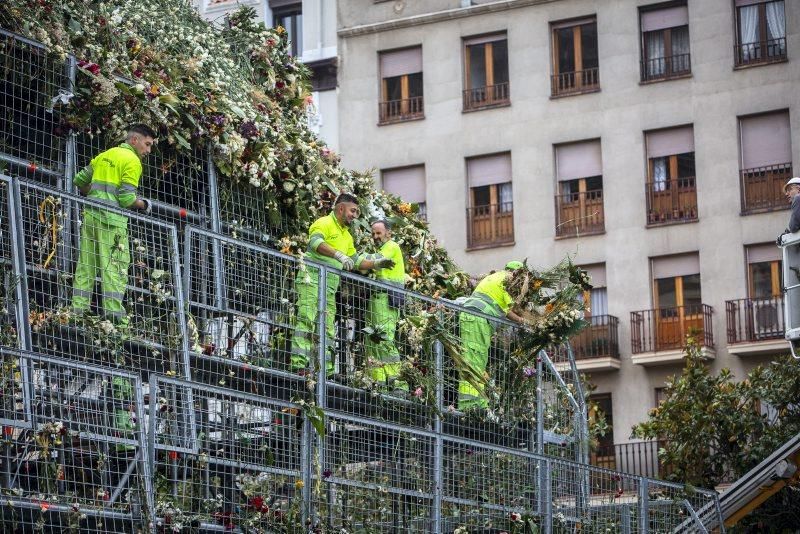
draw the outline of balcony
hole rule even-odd
[[[556,237],[571,237],[582,235],[604,233],[604,217],[603,194],[602,189],[583,192],[563,194],[555,196],[557,217],[556,226]]]
[[[792,163],[786,163],[741,170],[740,172],[742,192],[742,215],[787,209],[789,204],[784,193],[784,185],[792,176]]]
[[[618,318],[611,315],[600,315],[587,318],[591,325],[569,340],[571,345],[578,370],[584,372],[612,371],[620,368],[618,337]]]
[[[697,197],[695,177],[683,177],[664,181],[646,182],[647,211],[647,226],[654,226],[697,221],[698,217],[697,206]]]
[[[690,54],[686,53],[665,57],[642,60],[641,81],[644,83],[657,81],[661,81],[689,76],[691,73],[691,61]]]
[[[779,38],[759,42],[740,44],[734,46],[735,63],[737,68],[787,61],[787,53],[786,38]]]
[[[590,454],[590,463],[598,467],[643,475],[654,478],[666,478],[672,471],[671,466],[664,464],[658,455],[658,450],[666,445],[667,441],[655,440],[642,441],[600,446]]]
[[[676,363],[683,361],[683,351],[687,334],[692,334],[700,345],[705,356],[711,360],[715,355],[712,325],[713,307],[703,304],[644,310],[631,312],[631,335],[632,363],[646,366]]]
[[[514,243],[513,206],[513,201],[467,208],[467,249],[486,248]]]
[[[784,335],[784,303],[783,296],[762,298],[749,298],[726,301],[727,344],[729,352],[740,356],[784,352],[788,350]]]
[[[379,103],[379,124],[389,124],[393,123],[420,119],[424,118],[424,106],[423,95],[406,99],[385,101]]]
[[[599,68],[592,68],[579,71],[559,73],[551,76],[551,97],[558,97],[586,93],[595,92],[600,90],[599,79]]]
[[[509,82],[498,84],[479,87],[464,90],[462,95],[463,101],[463,111],[473,111],[483,109],[510,105],[510,91]]]

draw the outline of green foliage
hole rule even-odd
[[[659,452],[660,458],[670,472],[670,478],[703,487],[713,487],[723,481],[736,479],[751,469],[788,439],[800,432],[800,364],[787,356],[755,369],[741,382],[736,382],[730,370],[722,369],[715,375],[707,367],[696,342],[689,337],[685,354],[686,363],[681,375],[670,378],[666,386],[666,399],[651,411],[649,420],[633,427],[633,437],[665,440],[665,445]],[[791,492],[787,498],[797,500],[797,489],[789,488],[780,493]],[[763,506],[760,513],[783,513]],[[748,521],[758,521],[758,511]]]

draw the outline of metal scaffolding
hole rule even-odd
[[[511,322],[486,316],[495,328],[488,357],[489,409],[478,412],[458,409],[459,370],[442,338],[459,340],[459,306],[277,252],[268,245],[280,229],[248,187],[219,183],[206,149],[182,153],[160,146],[144,164],[142,195],[156,200],[153,217],[132,213],[73,194],[72,177],[111,140],[61,132],[58,99],[74,90],[74,58],[55,60],[38,44],[0,31],[0,101],[5,109],[0,119],[0,300],[2,522],[4,529],[24,532],[59,528],[90,532],[191,531],[309,532],[704,532],[721,527],[717,493],[588,466],[587,414],[580,380],[570,351],[530,355],[536,366],[521,376],[502,375],[499,363],[518,347],[523,333]],[[80,237],[86,214],[100,212],[125,218],[126,239],[113,242],[111,259],[127,272],[125,327],[104,318],[98,290],[89,313],[74,312],[74,272],[86,241]],[[387,291],[403,295],[395,344],[418,378],[412,390],[395,389],[370,379],[364,346],[370,298]],[[297,279],[318,286],[316,332],[325,332],[329,306],[335,310],[333,336],[310,335],[314,353],[308,372],[300,373],[290,365],[291,343],[296,331]],[[419,327],[410,318],[422,318],[437,329]],[[339,288],[332,298],[320,280]],[[321,362],[333,359],[332,374]]]

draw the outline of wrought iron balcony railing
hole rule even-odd
[[[786,38],[780,38],[750,43],[738,44],[734,45],[735,62],[737,67],[770,63],[784,61],[787,59],[787,53]]]
[[[379,123],[384,124],[424,118],[424,100],[423,96],[419,96],[406,99],[385,101],[379,102]]]
[[[691,58],[689,53],[664,57],[647,59],[642,61],[642,76],[641,80],[644,82],[657,81],[686,76],[691,74]]]
[[[513,201],[467,208],[467,242],[469,248],[492,246],[514,243]]]
[[[631,312],[631,341],[632,353],[636,354],[641,353],[680,349],[684,347],[687,335],[692,334],[696,337],[696,341],[703,347],[714,349],[712,322],[712,316],[713,308],[705,304],[692,305],[644,310]]]
[[[506,105],[510,104],[510,86],[508,81],[504,83],[467,89],[463,90],[463,110],[468,111]]]
[[[646,182],[647,218],[648,226],[681,222],[689,222],[698,220],[697,197],[695,177],[685,177],[656,181]]]
[[[551,76],[551,94],[553,97],[571,95],[597,91],[600,89],[599,72],[599,68],[592,68],[579,71],[559,73]]]
[[[782,295],[777,297],[749,298],[726,301],[727,344],[748,343],[762,341],[783,339],[785,330],[784,321],[784,300]]]
[[[555,195],[556,212],[557,216],[556,223],[556,237],[564,237],[600,233],[604,232],[604,216],[603,189],[582,192]]]
[[[570,340],[575,360],[586,360],[600,358],[619,358],[618,331],[618,318],[611,315],[597,315],[586,318],[590,325]]]
[[[783,189],[785,184],[792,176],[792,162],[748,169],[740,170],[742,202],[742,214],[748,214],[787,209],[789,204]]]

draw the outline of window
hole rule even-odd
[[[693,331],[702,333],[704,329],[704,308],[702,301],[699,267],[699,259],[697,254],[683,254],[656,258],[652,260],[656,331],[656,342],[657,350],[676,349],[682,347],[686,335]]]
[[[657,387],[654,389],[655,403],[655,407],[659,407],[667,398],[666,387]]]
[[[421,46],[395,51],[380,53],[381,89],[381,100],[379,108],[379,120],[380,124],[424,118],[423,97],[422,53]]]
[[[563,22],[552,24],[553,72],[551,80],[551,90],[552,96],[557,96],[595,91],[599,90],[599,64],[596,20],[593,18],[576,21]]]
[[[583,292],[583,298],[589,309],[587,312],[587,317],[592,317],[599,318],[608,314],[608,304],[606,286],[606,274],[605,263],[590,265],[580,267],[590,275],[592,282],[593,289]],[[598,322],[593,320],[592,323]]]
[[[687,5],[680,6],[642,9],[640,13],[642,58],[642,81],[662,80],[690,74],[691,70],[689,37],[688,14]]]
[[[509,153],[471,158],[467,159],[467,166],[469,189],[469,206],[467,210],[468,248],[478,248],[513,243],[514,238],[513,217],[513,199],[511,177],[511,158]]]
[[[697,199],[695,177],[695,165],[693,131],[691,126],[645,132],[648,162],[648,177],[646,185],[647,211],[647,226],[697,220]]]
[[[783,0],[772,1],[758,0],[735,0],[736,32],[735,59],[737,66],[746,66],[787,60],[785,4]]]
[[[556,237],[568,237],[591,233],[604,232],[604,217],[601,149],[599,140],[593,140],[556,146],[556,158],[558,187],[555,199],[557,208]]]
[[[782,265],[780,249],[773,243],[752,245],[746,248],[748,267],[748,276],[749,296],[754,299],[777,297],[782,296],[781,263]]]
[[[468,39],[464,40],[465,48],[464,52],[465,70],[465,88],[463,94],[463,110],[470,110],[509,104],[509,97],[508,47],[505,33],[500,35],[487,36]]]
[[[782,111],[740,118],[741,167],[742,211],[746,214],[785,209],[789,207],[784,194],[783,186],[788,179],[792,177],[792,170],[789,111]]]
[[[270,5],[273,10],[273,22],[275,27],[282,27],[286,30],[289,43],[289,53],[293,56],[298,57],[302,55],[302,42],[303,38],[302,31],[302,2],[283,2],[271,2]]]
[[[606,393],[602,394],[595,394],[590,396],[590,409],[588,414],[589,420],[594,421],[604,418],[608,427],[607,432],[602,436],[598,436],[598,446],[597,455],[599,460],[605,459],[605,463],[591,463],[594,465],[606,466],[606,462],[613,464],[615,460],[613,426],[613,406],[611,393]]]
[[[405,201],[417,207],[419,217],[423,219],[427,219],[426,199],[426,186],[424,165],[417,165],[395,169],[382,170],[382,187],[385,191],[400,197]]]

